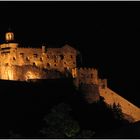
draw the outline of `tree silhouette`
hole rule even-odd
[[[52,108],[49,114],[45,116],[44,121],[45,121],[45,125],[41,131],[41,134],[43,134],[44,138],[92,138],[92,137],[95,133],[94,131],[88,130],[82,130],[80,127],[79,123],[71,117],[72,111],[71,107],[68,105],[64,103],[60,103]]]
[[[45,136],[43,137],[50,138],[71,138],[75,136],[80,130],[80,128],[78,122],[71,118],[70,113],[71,109],[67,104],[61,103],[61,104],[54,106],[51,111],[44,119],[46,123],[46,125],[41,131],[41,133]]]
[[[117,125],[115,126],[120,127],[124,125],[129,125],[131,123],[130,120],[130,119],[134,119],[133,118],[129,116],[129,120],[128,121],[125,117],[125,114],[123,114],[121,107],[119,103],[116,105],[115,102],[112,106],[112,110],[114,118],[114,126]]]
[[[112,108],[112,109],[114,116],[115,119],[119,120],[123,120],[124,118],[121,107],[119,103],[116,105],[114,102]]]

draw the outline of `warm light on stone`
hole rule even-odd
[[[25,81],[28,79],[38,78],[39,79],[44,78],[45,73],[41,71],[44,69],[49,70],[56,70],[60,72],[65,73],[66,71],[70,71],[74,68],[76,67],[76,62],[77,50],[68,45],[66,45],[60,48],[46,48],[46,46],[43,46],[39,48],[33,48],[21,47],[19,43],[14,43],[14,33],[12,32],[7,32],[5,35],[5,39],[6,43],[0,44],[0,79],[11,80],[18,80]],[[39,70],[39,76],[35,73]],[[30,71],[29,74],[25,72]],[[9,70],[7,69],[12,69],[13,70]]]
[[[28,71],[25,76],[25,80],[34,79],[40,79],[41,77],[40,78],[39,73],[35,73],[35,72]]]

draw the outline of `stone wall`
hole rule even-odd
[[[81,84],[79,88],[80,92],[81,91],[85,98],[88,103],[91,103],[99,101],[100,97],[99,89],[98,85],[94,84]]]
[[[88,85],[93,84],[97,84],[98,85],[99,84],[98,77],[98,71],[96,69],[92,68],[76,68],[72,69],[72,75],[74,79],[75,77],[75,83],[76,85],[85,84],[90,84]]]
[[[46,74],[43,70],[36,67],[34,67],[29,65],[27,66],[2,66],[1,69],[1,79],[10,80],[15,80],[24,81],[30,79],[42,79],[46,78]]]
[[[73,48],[68,45],[66,45],[60,48],[45,48],[44,46],[41,48],[28,48],[16,47],[19,45],[12,43],[14,44],[9,43],[8,45],[6,44],[2,44],[0,50],[0,75],[1,79],[5,79],[14,80],[22,79],[23,80],[25,78],[26,81],[27,77],[25,77],[19,78],[22,77],[18,75],[19,68],[26,76],[25,72],[27,69],[27,68],[35,72],[35,68],[39,70],[40,69],[41,70],[42,68],[42,72],[43,74],[43,69],[50,70],[55,70],[63,73],[63,74],[68,72],[71,73],[72,68],[75,68],[76,66],[76,59],[77,51]],[[16,76],[9,78],[7,72],[10,71],[12,72],[16,67],[17,75],[18,76]],[[31,74],[30,73],[32,72],[27,72],[29,73],[28,75],[32,75],[33,77],[33,73]],[[34,74],[37,75],[39,74]],[[39,77],[42,78],[44,77]]]

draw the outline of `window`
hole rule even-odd
[[[33,66],[36,66],[35,62],[33,62]]]
[[[43,61],[42,57],[41,59],[40,57],[40,61]]]
[[[24,53],[20,53],[20,56],[23,57],[24,57]]]
[[[47,66],[50,67],[50,63],[47,63]]]
[[[62,55],[60,55],[61,60],[65,59],[64,58],[64,56]]]
[[[29,61],[29,59],[30,58],[26,57],[26,61]]]
[[[13,56],[13,60],[16,60],[15,56],[14,58]]]
[[[38,56],[37,54],[33,54],[33,55],[36,59]]]

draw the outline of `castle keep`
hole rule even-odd
[[[140,119],[140,109],[107,87],[107,79],[101,79],[98,77],[98,73],[97,69],[91,68],[77,67],[77,57],[79,53],[78,50],[75,49],[69,45],[65,45],[60,48],[50,48],[47,46],[43,46],[39,48],[32,48],[22,47],[19,43],[15,42],[14,41],[14,33],[12,32],[7,32],[5,35],[5,42],[2,44],[0,44],[0,79],[7,80],[27,81],[31,79],[53,79],[65,77],[70,77],[72,78],[74,83],[78,90],[80,90],[85,96],[86,100],[90,103],[92,103],[99,100],[101,95],[102,96],[107,104],[111,105],[115,103],[116,104],[120,104],[122,111],[127,117],[127,119],[129,115],[130,117],[133,121],[139,121]]]

